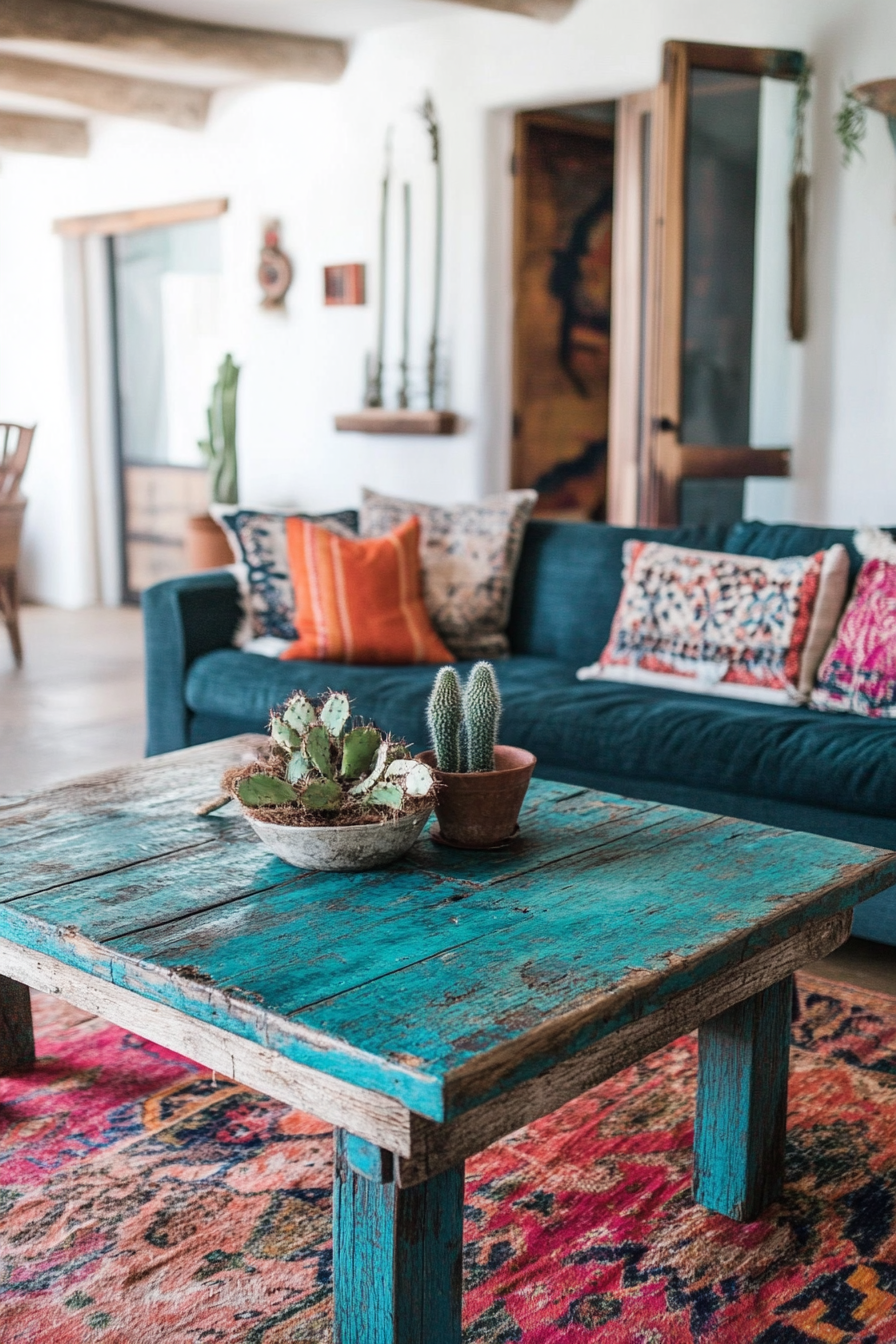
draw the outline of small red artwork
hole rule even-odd
[[[365,265],[360,263],[324,266],[324,301],[326,306],[347,305],[365,305]]]

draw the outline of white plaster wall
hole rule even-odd
[[[335,87],[272,85],[218,96],[209,128],[200,135],[98,118],[93,121],[93,150],[85,162],[4,155],[0,178],[0,417],[36,419],[40,426],[27,481],[26,589],[41,600],[73,605],[95,599],[96,579],[65,347],[61,241],[50,230],[54,217],[224,195],[232,202],[222,224],[229,345],[242,368],[239,437],[242,496],[248,501],[293,502],[312,508],[355,503],[362,484],[430,499],[473,497],[506,482],[509,429],[509,136],[513,109],[614,96],[656,83],[663,40],[674,37],[745,44],[802,47],[816,59],[820,81],[812,115],[815,140],[809,338],[804,354],[793,500],[798,517],[839,521],[896,520],[896,418],[893,407],[896,157],[881,119],[872,117],[865,161],[844,172],[829,127],[841,80],[889,75],[896,28],[893,0],[664,0],[581,0],[569,18],[555,26],[473,9],[386,28],[356,41],[348,72]],[[422,272],[429,171],[414,109],[429,87],[443,123],[446,182],[446,256],[443,337],[450,361],[452,406],[466,419],[464,434],[433,440],[336,435],[331,417],[361,403],[364,352],[374,343],[374,308],[324,308],[321,267],[332,262],[375,261],[379,181],[385,128],[396,125],[396,174],[413,180],[420,268],[414,318],[417,363],[424,361],[429,284]],[[286,315],[260,310],[255,273],[262,221],[278,216],[297,271]]]

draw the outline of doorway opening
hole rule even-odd
[[[610,310],[616,103],[597,102],[518,113],[515,131],[515,297],[513,343],[513,408],[512,482],[515,487],[531,487],[539,491],[538,515],[602,521],[607,518],[607,468],[610,398]]]
[[[206,434],[206,407],[223,349],[220,237],[217,217],[111,234],[107,239],[112,306],[113,372],[121,508],[124,587],[126,599],[134,601],[147,586],[187,571],[185,542],[188,518],[208,510],[208,478],[198,443]]]

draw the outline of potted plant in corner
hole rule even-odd
[[[270,720],[270,743],[266,753],[248,765],[226,771],[221,787],[236,800],[265,848],[295,867],[343,872],[375,868],[399,858],[413,845],[431,812],[435,785],[433,771],[412,757],[405,743],[384,734],[373,724],[352,721],[348,696],[343,692],[332,692],[318,702],[298,690]]]
[[[199,442],[199,447],[205,457],[208,469],[211,503],[236,506],[238,499],[236,436],[236,403],[239,369],[228,352],[219,368],[207,413],[208,423],[208,438]],[[216,520],[208,513],[190,517],[187,523],[186,546],[188,562],[193,572],[231,564],[233,557],[226,535]]]
[[[437,675],[428,705],[428,717],[434,750],[420,753],[417,759],[432,768],[437,784],[435,803],[438,827],[433,829],[432,838],[450,846],[467,849],[488,849],[505,843],[516,835],[520,810],[536,763],[535,755],[519,747],[495,745],[502,704],[493,667],[485,661],[475,664],[463,689],[454,667],[443,667]]]

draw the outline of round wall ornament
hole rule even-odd
[[[280,230],[279,223],[271,223],[265,228],[257,275],[263,294],[261,306],[265,308],[274,308],[282,306],[293,279],[292,263],[280,247]]]

